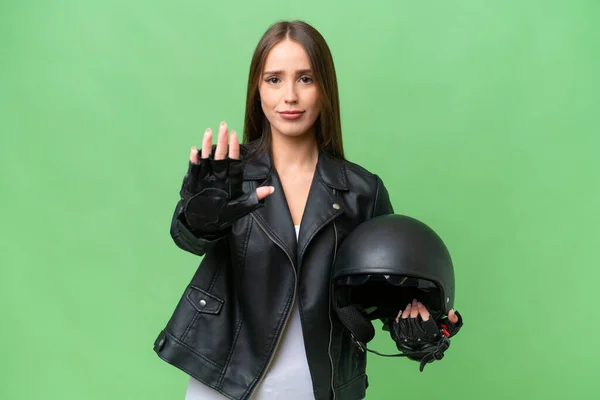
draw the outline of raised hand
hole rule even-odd
[[[214,154],[211,158],[212,144],[212,132],[210,128],[205,131],[200,156],[196,147],[191,147],[189,168],[184,180],[180,194],[182,199],[184,212],[188,224],[192,230],[208,234],[221,232],[229,228],[235,221],[251,212],[259,206],[259,202],[274,191],[273,187],[259,187],[254,191],[247,193],[242,190],[243,176],[242,164],[239,158],[240,150],[239,142],[235,131],[231,131],[231,143],[228,144],[228,129],[226,123],[222,122],[219,128],[217,144]]]

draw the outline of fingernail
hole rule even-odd
[[[417,305],[420,307],[424,305],[420,302],[417,302]]]
[[[274,186],[273,188],[272,186],[270,191],[271,195],[275,190]]]
[[[219,124],[222,126],[226,125],[225,124],[225,121],[223,121]]]

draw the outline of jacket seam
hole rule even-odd
[[[212,291],[221,272],[223,268],[223,266],[220,262],[220,265],[215,274],[207,291],[208,293],[212,293]]]
[[[361,373],[348,381],[339,386],[335,387],[336,391],[338,389],[343,389],[349,386],[361,378],[365,377],[366,375],[366,373]]]
[[[342,213],[339,210],[338,212],[334,214],[315,229],[312,235],[309,237],[304,246],[298,253],[299,257],[301,255],[300,260],[301,261],[308,246],[308,245],[316,235],[318,233],[319,233],[323,226],[327,225],[329,223],[339,215]],[[327,193],[332,197],[334,201],[337,201],[336,197],[334,196],[329,192]],[[321,179],[320,178],[321,183],[326,185],[329,186]],[[301,262],[300,262],[298,264],[299,271],[301,267]]]
[[[277,237],[277,235],[268,225],[260,215],[253,213],[251,214],[262,222],[263,222],[264,228],[265,229],[269,231],[269,233],[275,237]],[[293,252],[287,247],[286,243],[281,240],[278,240],[278,243],[287,250],[288,253],[293,254]]]
[[[223,366],[218,364],[214,361],[199,353],[192,347],[188,345],[184,342],[178,339],[174,336],[168,332],[164,332],[173,339],[172,340],[176,341],[178,345],[184,348],[192,353],[199,358],[205,361],[215,367],[221,369],[223,368]]]
[[[236,329],[230,351],[228,355],[222,372],[217,383],[220,387],[223,381],[226,371],[228,368],[236,346],[244,319],[244,312],[243,307],[240,313],[240,321]],[[252,220],[250,217],[249,222],[249,226],[245,238],[244,242],[245,242],[243,254],[241,257],[241,262],[242,268],[240,272],[240,277],[242,278],[245,267],[245,263],[243,262],[245,259],[248,247],[249,239],[252,228]]]
[[[191,320],[187,326],[185,331],[183,333],[179,339],[182,343],[186,338],[190,330],[192,325],[196,322],[199,317],[201,313],[197,310],[196,310]],[[186,289],[186,293],[188,291],[190,286]],[[186,297],[186,301],[190,301],[187,299]]]

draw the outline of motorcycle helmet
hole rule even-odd
[[[333,308],[341,321],[350,332],[353,339],[361,346],[367,343],[376,335],[371,320],[393,318],[415,298],[427,306],[434,320],[438,320],[454,307],[455,288],[453,264],[448,250],[441,238],[426,224],[409,216],[394,214],[389,214],[376,217],[362,223],[349,233],[338,249],[332,272]]]

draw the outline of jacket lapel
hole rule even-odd
[[[294,264],[296,263],[296,250],[297,246],[295,229],[293,223],[282,185],[275,170],[273,170],[270,176],[264,184],[274,186],[275,192],[264,199],[264,206],[259,208],[253,212],[254,216],[263,227],[272,240],[286,251]]]
[[[317,233],[332,220],[344,212],[342,205],[337,199],[337,192],[348,190],[344,164],[342,160],[335,159],[327,155],[324,151],[320,150],[316,169],[309,192],[301,223],[298,241],[296,241],[296,234],[284,191],[277,173],[271,166],[271,161],[267,151],[259,158],[247,163],[244,168],[244,180],[262,181],[261,185],[271,185],[275,187],[275,192],[264,199],[264,206],[253,211],[252,215],[274,242],[282,248],[290,257],[297,269],[301,264],[302,258],[310,242]]]
[[[258,181],[261,186],[274,186],[275,190],[273,194],[266,197],[263,201],[263,205],[251,213],[257,222],[266,233],[283,251],[287,253],[292,263],[296,264],[296,259],[297,247],[295,230],[289,209],[279,177],[275,170],[271,165],[271,160],[268,152],[264,152],[258,157],[253,159],[245,164],[244,169],[244,180],[251,180]],[[252,187],[256,188],[258,184]]]
[[[331,221],[344,212],[342,205],[337,198],[336,192],[348,190],[344,166],[341,160],[334,159],[328,156],[324,151],[320,151],[317,166],[310,189],[303,215],[299,233],[298,246],[297,265],[301,265],[303,256],[310,242],[319,231]]]

